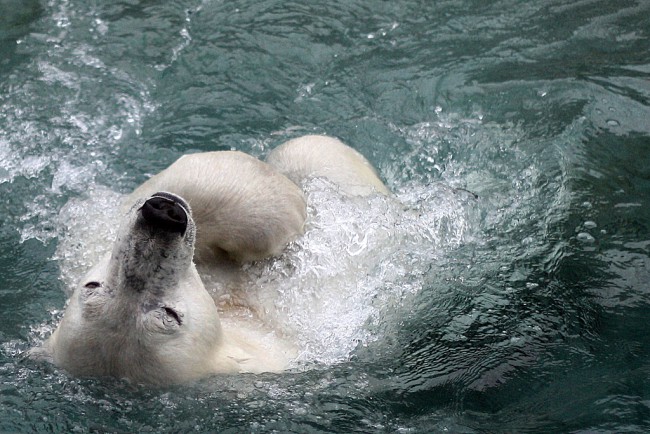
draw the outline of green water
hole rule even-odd
[[[638,432],[650,430],[650,336],[647,331],[650,295],[650,8],[648,1],[336,1],[318,4],[269,1],[0,1],[0,312],[0,432]],[[60,316],[69,283],[104,247],[92,239],[110,237],[118,198],[186,152],[234,148],[262,157],[278,143],[306,133],[326,133],[340,138],[369,157],[402,206],[397,207],[377,199],[350,208],[312,188],[310,198],[324,207],[304,239],[276,263],[259,265],[251,271],[280,312],[274,320],[304,343],[304,360],[287,374],[216,376],[198,384],[155,390],[115,381],[76,379],[55,368],[22,359],[26,350],[46,337]],[[340,234],[348,221],[362,221],[365,236],[348,238]],[[316,289],[324,289],[321,311],[308,311]],[[363,255],[340,255],[352,239]],[[287,269],[298,270],[291,279],[279,279]],[[475,200],[455,187],[478,194]]]

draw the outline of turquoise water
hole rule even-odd
[[[594,432],[636,432],[650,429],[650,335],[647,331],[650,293],[650,4],[645,1],[335,1],[317,5],[275,1],[70,1],[0,0],[0,277],[0,432],[211,432]],[[49,334],[62,312],[69,283],[107,247],[120,197],[183,153],[234,148],[262,157],[278,143],[308,132],[334,134],[369,157],[395,195],[397,203],[376,198],[351,204],[316,185],[306,185],[312,204],[309,232],[279,260],[252,266],[249,272],[271,321],[302,344],[303,353],[294,370],[285,374],[218,376],[197,384],[156,390],[113,381],[75,379],[52,367],[24,360],[24,352]]]

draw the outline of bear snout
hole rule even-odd
[[[175,200],[175,196],[166,193],[164,196],[155,195],[146,201],[141,208],[141,214],[144,220],[152,226],[167,232],[179,233],[182,237],[184,235],[188,224],[188,216],[183,206]]]

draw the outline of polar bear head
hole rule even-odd
[[[139,200],[127,214],[121,225],[111,253],[107,256],[84,277],[75,289],[60,325],[42,347],[32,351],[38,357],[45,358],[75,375],[86,376],[112,376],[140,383],[165,384],[185,382],[219,370],[228,371],[229,366],[213,366],[223,338],[217,310],[213,300],[204,287],[192,261],[195,238],[195,228],[190,208],[184,199],[171,193],[159,192],[146,199]]]

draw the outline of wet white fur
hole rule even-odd
[[[222,151],[184,155],[166,169],[148,180],[131,194],[125,203],[129,206],[137,199],[147,197],[158,191],[167,191],[183,197],[190,205],[197,228],[196,257],[203,262],[208,262],[214,257],[219,258],[225,255],[240,262],[250,261],[278,254],[287,243],[302,233],[305,216],[305,203],[302,192],[296,185],[271,166],[249,155],[236,151]]]

